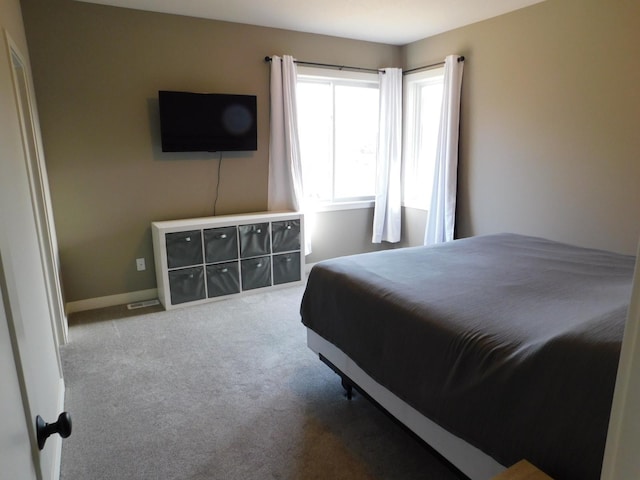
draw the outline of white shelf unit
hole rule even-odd
[[[152,234],[158,294],[159,300],[167,310],[188,305],[194,305],[271,288],[301,284],[304,280],[304,238],[303,215],[293,212],[261,212],[237,215],[229,215],[157,222],[152,222]]]

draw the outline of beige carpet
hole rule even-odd
[[[232,479],[419,479],[446,480],[460,478],[410,435],[358,394],[350,401],[346,399],[338,377],[306,347],[305,333],[298,314],[303,287],[293,287],[166,312],[157,307],[131,311],[118,307],[74,314],[70,320],[71,342],[61,349],[67,390],[66,409],[73,417],[73,434],[63,442],[61,480]]]

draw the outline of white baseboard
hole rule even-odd
[[[119,305],[122,305],[134,302],[138,302],[157,298],[157,289],[150,289],[108,296],[94,298],[71,302],[66,303],[65,309],[67,314]]]

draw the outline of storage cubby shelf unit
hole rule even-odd
[[[152,234],[156,274],[159,300],[166,309],[198,304],[271,288],[301,284],[304,278],[304,239],[303,218],[300,213],[288,212],[262,212],[238,215],[230,215],[159,222],[152,222]]]

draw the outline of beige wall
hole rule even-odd
[[[170,154],[160,152],[157,95],[159,89],[254,94],[258,97],[258,151],[249,153],[223,153],[217,214],[266,210],[268,162],[269,108],[268,102],[269,68],[263,57],[274,54],[291,54],[303,60],[360,65],[365,67],[398,66],[401,54],[400,47],[214,21],[94,5],[70,0],[24,0],[22,4],[30,47],[58,236],[66,301],[75,301],[155,288],[150,229],[151,221],[212,215],[217,179],[217,154],[198,153]],[[148,269],[145,273],[134,270],[136,257],[146,257]],[[367,210],[355,214],[360,220],[369,217]]]
[[[156,95],[159,89],[245,93],[258,95],[259,123],[258,151],[247,154],[224,154],[217,214],[263,210],[266,206],[268,159],[268,67],[262,60],[267,55],[289,53],[300,59],[371,67],[394,66],[412,67],[441,60],[449,52],[466,55],[463,88],[458,213],[458,236],[513,231],[633,254],[640,231],[638,180],[640,176],[640,135],[636,135],[640,97],[636,92],[640,74],[635,58],[639,37],[640,3],[629,0],[550,0],[509,14],[400,47],[184,17],[113,8],[67,0],[22,0],[35,80],[60,249],[66,301],[73,301],[155,288],[149,225],[150,221],[212,215],[217,175],[216,154],[163,154],[159,147]],[[333,256],[371,250],[370,209],[320,214],[312,262]],[[421,244],[426,214],[409,208],[404,212],[402,245]],[[147,258],[148,271],[135,272],[135,257]]]
[[[414,43],[404,49],[406,68],[440,59],[449,52],[466,55],[463,85],[460,164],[459,169],[458,232],[462,236],[508,231],[537,235],[578,244],[634,254],[640,233],[640,123],[640,65],[637,56],[640,39],[640,2],[629,0],[549,0],[528,8]]]
[[[384,242],[380,244],[373,244],[371,241],[373,233],[373,208],[340,211],[320,212],[312,215],[312,219],[306,221],[313,224],[313,252],[305,258],[307,263],[311,264],[325,259],[391,248],[397,246]]]

